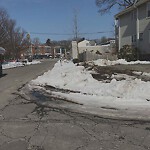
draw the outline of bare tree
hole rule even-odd
[[[14,58],[18,59],[19,58],[21,53],[23,53],[28,49],[30,42],[27,38],[26,35],[26,31],[22,30],[19,26],[18,28],[16,28],[14,33],[13,34],[12,38],[13,44],[12,43],[13,49],[13,54]]]
[[[16,27],[16,21],[11,19],[10,18],[7,12],[4,8],[0,8],[0,46],[5,48],[6,49],[6,53],[8,57],[12,57],[17,59],[19,56],[21,52],[26,50],[29,44],[28,39],[26,37],[26,32],[22,29],[20,27]]]
[[[51,46],[52,42],[51,43],[51,39],[47,39],[46,44],[47,46]]]
[[[132,5],[136,2],[140,0],[96,0],[96,5],[99,7],[99,11],[101,14],[106,13],[109,11],[110,11],[111,8],[116,5],[120,7],[126,8],[127,7]]]
[[[104,36],[102,36],[100,40],[100,43],[103,44],[107,42],[108,42],[108,38]]]
[[[0,9],[0,45],[4,47],[5,47],[6,43],[7,45],[8,35],[8,31],[7,30],[9,17],[5,9],[1,8]]]
[[[16,23],[15,21],[10,19],[8,23],[7,32],[8,36],[7,40],[8,39],[7,45],[5,45],[7,50],[7,54],[8,54],[15,59],[18,59],[19,58],[21,53],[22,53],[28,49],[30,43],[29,39],[27,39],[26,35],[26,31],[24,30],[20,27],[16,27]]]
[[[37,37],[35,37],[32,41],[32,43],[36,46],[40,45],[41,43],[39,38]]]

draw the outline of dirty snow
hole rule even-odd
[[[24,64],[22,62],[18,62],[14,61],[15,62],[9,62],[2,64],[2,68],[5,69],[13,68],[20,67],[27,65],[29,65],[41,63],[40,61],[35,60],[31,62],[28,62]]]
[[[150,61],[135,61],[127,62],[127,61],[123,59],[119,59],[115,61],[112,61],[104,59],[99,59],[92,62],[90,62],[88,63],[93,63],[94,65],[103,66],[120,65],[119,64],[129,65],[134,64],[150,64]]]
[[[103,104],[120,108],[120,107],[127,108],[133,107],[135,108],[150,107],[150,91],[149,93],[150,86],[150,82],[145,82],[140,80],[140,79],[129,77],[131,76],[125,75],[126,80],[118,81],[112,76],[112,79],[110,83],[106,83],[99,81],[95,80],[89,72],[82,66],[77,66],[71,62],[66,61],[62,62],[63,63],[57,62],[55,65],[53,69],[45,73],[41,76],[31,82],[32,86],[36,85],[43,86],[48,85],[56,87],[56,88],[67,89],[80,92],[81,93],[71,93],[67,94],[58,92],[53,92],[53,93],[64,97],[84,104],[93,105],[97,107],[103,105]],[[116,65],[118,62],[120,61],[116,61]],[[101,62],[101,60],[98,61]]]

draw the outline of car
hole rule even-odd
[[[0,76],[2,76],[2,63],[0,61]]]
[[[0,47],[0,76],[2,76],[2,64],[4,60],[4,56],[5,50],[4,48]]]

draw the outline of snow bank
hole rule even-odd
[[[9,62],[2,64],[2,68],[5,69],[13,68],[20,67],[24,66],[22,62]],[[41,63],[42,62],[38,61],[35,60],[31,62],[27,62],[26,65],[29,65]]]
[[[150,64],[150,61],[135,61],[127,62],[127,61],[123,59],[119,59],[115,61],[112,61],[104,59],[100,59],[93,61],[94,65],[103,66],[108,66],[122,64],[126,65],[137,64]]]
[[[139,79],[134,79],[129,77],[127,80],[117,81],[115,80],[117,79],[112,79],[110,83],[105,83],[98,81],[94,79],[93,78],[89,72],[87,72],[83,66],[77,66],[71,62],[63,62],[62,65],[58,62],[51,71],[46,72],[45,74],[32,81],[32,83],[38,85],[42,86],[49,85],[53,86],[57,88],[68,89],[81,92],[80,94],[84,95],[84,101],[86,101],[90,95],[90,99],[92,100],[92,97],[98,101],[108,102],[110,101],[114,101],[124,105],[124,103],[130,105],[132,105],[131,104],[140,106],[143,105],[145,106],[150,105],[148,101],[150,100],[150,91],[149,93],[150,86],[150,82],[146,82],[142,81]],[[76,94],[74,98],[78,99]]]
[[[5,69],[13,68],[18,67],[20,67],[24,65],[20,62],[7,62],[9,63],[2,64],[2,68]]]

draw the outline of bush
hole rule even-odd
[[[138,60],[139,54],[139,53],[138,49],[129,45],[124,45],[120,50],[120,52],[118,54],[118,58],[121,59],[125,59],[127,61],[134,61]]]
[[[73,59],[73,63],[76,64],[74,63],[79,63],[79,59],[75,58],[77,59]]]

